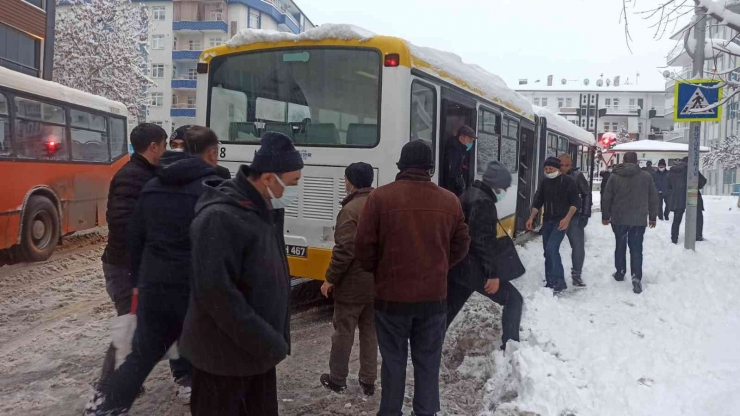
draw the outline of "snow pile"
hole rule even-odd
[[[618,152],[626,152],[630,151],[639,152],[660,152],[664,153],[671,152],[675,152],[688,153],[688,144],[682,143],[665,142],[650,140],[642,140],[619,144],[609,151]],[[700,146],[700,152],[707,152],[710,150],[708,147]],[[603,137],[607,137],[609,133],[605,133]]]
[[[484,359],[467,360],[458,370],[467,374],[492,373],[485,386],[486,398],[480,415],[493,416],[533,412],[540,415],[619,416],[736,416],[740,407],[740,327],[740,280],[736,279],[740,244],[740,213],[733,198],[707,196],[705,200],[705,242],[697,243],[697,252],[683,250],[683,236],[679,236],[679,245],[670,244],[670,222],[659,222],[657,229],[646,231],[644,247],[644,293],[633,295],[630,282],[617,282],[612,278],[614,241],[611,227],[601,226],[599,214],[595,213],[587,229],[587,257],[584,272],[587,289],[570,289],[560,298],[543,288],[544,265],[541,243],[537,240],[520,249],[520,256],[528,269],[526,275],[514,282],[526,299],[520,344],[510,343],[506,353],[493,352]],[[566,272],[570,269],[570,248],[566,238],[561,251]]]
[[[484,97],[530,119],[534,119],[534,113],[528,100],[507,86],[505,82],[498,76],[484,69],[477,65],[464,63],[458,55],[426,47],[420,47],[406,42],[412,56],[412,66],[417,69],[434,75]]]
[[[259,43],[276,43],[288,41],[298,42],[301,41],[318,41],[328,39],[345,40],[343,41],[357,40],[361,42],[369,40],[375,36],[375,34],[362,28],[353,25],[343,24],[325,24],[320,26],[310,29],[300,34],[296,34],[269,30],[245,29],[240,31],[225,44],[229,47],[232,48]]]
[[[593,134],[578,126],[572,123],[566,119],[544,107],[537,106],[533,106],[534,112],[540,117],[544,117],[547,121],[547,126],[548,128],[576,139],[585,145],[590,146],[595,145],[595,139]]]

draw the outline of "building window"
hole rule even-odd
[[[608,132],[610,131],[609,127],[609,123],[605,123],[604,126],[604,132]]]
[[[542,100],[542,107],[547,107],[548,103],[548,99],[547,97],[543,97]]]
[[[587,99],[588,101],[587,95],[582,95],[582,99],[581,101],[582,105],[586,105],[588,103]]]
[[[614,98],[613,100],[613,104],[614,108],[619,108],[620,100],[618,98]]]
[[[533,98],[533,102],[535,106],[536,105],[539,106],[540,104],[540,99],[538,97],[534,97],[536,98]]]
[[[3,24],[0,24],[0,66],[29,75],[38,77],[40,72],[40,62],[41,42],[23,33]]]
[[[612,123],[612,127],[613,127],[612,131],[616,133],[620,131],[619,130],[618,123]]]
[[[211,38],[209,44],[210,47],[214,47],[222,45],[224,43],[222,38],[218,37],[220,38]]]
[[[196,96],[188,96],[187,99],[188,108],[195,108],[196,102]]]
[[[611,106],[611,100],[610,98],[606,98],[605,101],[605,107],[608,108]]]
[[[192,69],[188,69],[188,79],[192,80],[196,80],[197,78],[197,69],[191,68]]]
[[[592,106],[595,105],[595,97],[596,99],[595,93],[594,95],[590,95],[590,103]]]
[[[164,45],[165,37],[164,35],[153,35],[152,38],[152,49],[157,50],[159,50],[164,49]]]
[[[594,128],[594,118],[590,118],[589,121],[589,128],[592,129]]]
[[[563,108],[564,106],[564,98],[560,97],[558,99],[558,108]]]
[[[177,50],[177,39],[175,36],[173,39],[173,50]]]
[[[201,44],[199,40],[188,40],[189,50],[193,51],[197,51],[201,50]]]
[[[643,133],[643,124],[644,123],[640,122],[638,124],[638,133],[641,134]]]
[[[584,118],[583,117],[580,121],[580,123],[581,127],[585,128],[586,126],[586,119]]]
[[[163,93],[161,92],[155,92],[151,93],[151,106],[156,107],[162,107],[163,105]]]
[[[211,11],[210,16],[211,20],[216,21],[223,21],[223,10],[221,9],[216,9]]]
[[[158,126],[162,127],[163,123],[162,121],[149,121],[149,123],[154,124]]]
[[[572,107],[572,98],[566,98],[566,101],[565,106],[569,108]]]
[[[636,104],[636,99],[632,98],[629,99],[629,104],[631,108],[634,108]]]
[[[248,26],[249,28],[260,29],[261,27],[260,22],[260,14],[258,11],[250,10],[249,17]]]
[[[44,9],[44,7],[43,0],[23,0],[26,2],[35,6],[39,8]]]
[[[155,78],[164,78],[164,73],[165,65],[163,64],[153,64],[152,67],[152,77]]]
[[[161,6],[155,6],[153,7],[152,8],[153,14],[153,18],[154,20],[163,21],[165,20],[165,7]]]

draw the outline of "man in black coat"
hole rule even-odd
[[[157,170],[156,177],[145,185],[128,229],[128,248],[133,280],[138,290],[137,326],[133,341],[134,348],[125,360],[98,389],[85,411],[85,415],[118,415],[130,408],[149,373],[179,337],[189,302],[191,265],[191,245],[189,228],[195,213],[194,206],[205,189],[204,181],[221,181],[214,168],[217,164],[218,138],[209,128],[195,126],[187,130],[185,141],[193,154],[185,152],[167,152],[161,160],[162,167]],[[178,397],[186,402],[190,399],[191,367],[185,358],[170,362],[175,380],[178,385]]]
[[[234,179],[227,180],[216,187],[208,187],[196,206],[196,216],[191,227],[193,273],[191,283],[191,299],[179,345],[180,351],[194,365],[191,410],[193,416],[212,415],[249,415],[278,416],[276,366],[290,353],[289,304],[291,286],[283,233],[284,210],[298,197],[298,186],[303,166],[302,158],[288,137],[280,133],[268,132],[263,135],[260,148],[255,154],[251,167],[242,166]]]
[[[653,178],[658,195],[659,203],[658,218],[661,220],[669,221],[670,203],[668,189],[668,172],[666,169],[666,163],[665,159],[661,159],[658,163],[658,170],[652,173]]]
[[[497,160],[489,163],[481,181],[477,181],[462,195],[461,200],[466,222],[469,226],[471,241],[468,255],[450,271],[448,278],[447,309],[447,328],[451,323],[474,291],[503,306],[503,317],[502,349],[505,349],[508,340],[519,341],[519,331],[523,301],[521,294],[509,281],[502,281],[497,273],[494,258],[498,252],[497,243],[498,218],[495,204],[506,197],[506,191],[511,185],[511,175],[508,169]]]
[[[466,124],[460,127],[456,136],[450,138],[446,147],[446,156],[445,171],[443,176],[444,180],[443,188],[453,192],[456,196],[460,196],[467,188],[468,179],[467,178],[468,170],[466,162],[468,153],[471,150],[476,139],[475,131]]]
[[[671,233],[671,241],[677,245],[681,223],[685,212],[687,200],[688,164],[688,157],[684,157],[681,162],[671,168],[668,175],[667,184],[668,191],[670,195],[670,210],[674,212],[674,216]],[[701,192],[698,192],[698,199],[696,231],[696,241],[703,241],[703,214],[704,206]],[[700,172],[699,174],[698,188],[701,190],[706,184],[707,180]]]
[[[572,250],[572,268],[571,272],[573,285],[580,287],[586,286],[582,279],[582,272],[585,259],[585,229],[591,215],[592,197],[589,183],[584,174],[572,167],[572,157],[568,154],[563,154],[559,156],[561,164],[560,172],[574,179],[578,188],[581,203],[576,213],[571,221],[566,234],[569,240]]]

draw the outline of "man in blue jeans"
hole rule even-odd
[[[534,197],[530,216],[526,224],[527,230],[533,230],[533,223],[540,210],[544,209],[544,223],[541,229],[544,250],[545,262],[546,287],[553,289],[555,294],[560,293],[567,288],[565,281],[562,261],[559,250],[560,246],[572,219],[581,203],[578,187],[574,179],[560,172],[561,164],[559,159],[554,157],[548,157],[544,164],[545,179],[541,183]]]
[[[615,263],[616,271],[613,276],[616,281],[623,281],[626,273],[626,250],[629,245],[630,252],[630,268],[634,293],[638,294],[642,292],[643,237],[647,226],[655,228],[659,203],[658,196],[652,175],[640,169],[636,152],[627,152],[624,156],[624,163],[616,166],[605,190],[601,203],[603,225],[611,225],[614,233],[616,242],[615,251]]]

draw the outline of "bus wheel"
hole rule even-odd
[[[59,240],[59,215],[56,207],[48,198],[41,196],[33,196],[29,199],[24,216],[21,241],[21,248],[24,259],[28,261],[42,261],[46,260],[51,256],[57,245]]]

